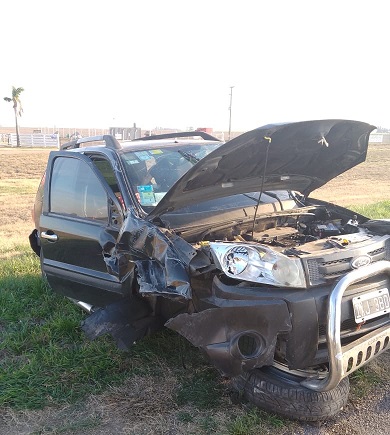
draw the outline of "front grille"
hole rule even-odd
[[[368,253],[371,257],[373,257],[380,254],[384,253],[386,249],[384,248],[386,247],[382,247],[380,248],[375,250]]]
[[[333,260],[325,262],[320,263],[321,266],[332,266],[332,265],[348,263],[352,260],[351,259],[349,256],[348,258],[344,258],[337,260]]]
[[[353,270],[351,264],[354,259],[361,256],[369,256],[372,263],[382,260],[390,260],[390,236],[375,237],[363,243],[359,243],[359,247],[349,246],[336,252],[333,250],[329,253],[325,250],[321,252],[321,257],[312,255],[301,257],[311,286],[322,284],[334,279],[340,277]]]
[[[307,260],[306,264],[307,266],[309,277],[311,283],[315,283],[321,281],[321,276],[319,270],[318,264],[316,260],[314,259],[312,260]]]
[[[356,324],[354,318],[349,318],[342,321],[340,327],[341,339],[346,338],[352,336],[361,334],[380,327],[384,325],[389,322],[390,316],[387,314],[380,317],[368,320],[363,324]],[[326,342],[326,324],[321,324],[318,329],[319,337],[319,342]]]

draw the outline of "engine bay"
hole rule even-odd
[[[274,250],[289,256],[299,256],[312,253],[326,249],[345,249],[352,245],[369,240],[375,236],[381,236],[380,232],[375,232],[366,224],[367,219],[353,214],[349,211],[336,206],[315,205],[276,212],[272,215],[260,215],[253,226],[245,223],[230,226],[209,232],[205,240],[214,241],[257,243],[268,246]]]
[[[345,249],[350,245],[368,240],[374,235],[364,228],[360,226],[355,216],[344,225],[341,219],[327,220],[317,220],[315,215],[311,217],[306,215],[298,218],[295,222],[288,222],[281,225],[258,232],[253,233],[253,241],[270,246],[274,249],[288,255],[310,254],[315,251],[326,249],[336,248]]]

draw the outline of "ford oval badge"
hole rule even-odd
[[[352,260],[350,264],[353,269],[357,269],[361,267],[366,266],[371,263],[371,258],[367,255],[363,255],[352,259]]]

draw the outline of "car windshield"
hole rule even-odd
[[[209,144],[185,144],[128,151],[123,153],[122,158],[128,177],[131,182],[136,194],[138,200],[143,207],[155,207],[163,197],[174,184],[180,178],[198,161],[222,144],[218,143]]]

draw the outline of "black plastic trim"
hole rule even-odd
[[[121,145],[120,144],[114,136],[110,135],[103,135],[99,136],[93,136],[89,137],[81,138],[80,139],[63,144],[60,148],[62,150],[67,150],[71,149],[80,148],[80,144],[92,142],[97,141],[104,141],[107,148],[116,149],[121,149]]]
[[[201,131],[192,131],[188,132],[183,132],[169,133],[157,135],[147,136],[140,138],[134,139],[134,141],[140,141],[140,140],[144,141],[155,140],[166,139],[182,137],[193,137],[198,136],[205,140],[208,140],[221,142],[219,139],[205,132]]]

